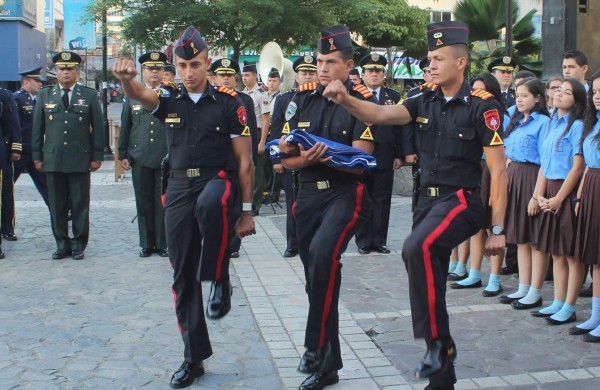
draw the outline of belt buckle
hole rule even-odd
[[[191,178],[192,177],[196,177],[200,176],[200,169],[198,168],[194,168],[192,169],[187,169],[187,177]]]
[[[316,183],[318,191],[319,190],[324,190],[330,188],[330,184],[328,180],[324,180],[326,181],[317,181]]]
[[[427,196],[432,197],[438,197],[439,195],[439,188],[437,187],[427,187],[426,190]]]

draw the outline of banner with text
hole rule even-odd
[[[87,9],[91,4],[93,0],[63,0],[64,18],[64,49],[69,50],[87,50],[96,48],[96,37],[95,24],[93,21],[87,22],[82,21],[87,18]]]

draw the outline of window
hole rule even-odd
[[[578,12],[582,14],[588,14],[589,9],[588,6],[588,0],[578,0]]]
[[[431,11],[430,14],[430,23],[451,21],[451,15],[452,15],[451,11]]]

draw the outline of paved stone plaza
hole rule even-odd
[[[50,260],[55,247],[49,224],[49,212],[26,174],[16,185],[18,242],[2,242],[6,260],[0,260],[0,389],[167,389],[170,375],[182,362],[182,345],[175,320],[171,290],[172,272],[168,260],[155,255],[147,259],[138,258],[137,222],[131,223],[136,214],[130,173],[115,183],[112,162],[105,162],[100,171],[92,174],[92,194],[90,240],[84,261]],[[231,270],[234,289],[231,314],[219,321],[208,321],[214,354],[206,363],[206,373],[191,389],[296,389],[304,377],[296,372],[303,342],[307,308],[300,258],[284,259],[285,204],[281,209],[264,206],[256,220],[258,234],[243,241],[241,257],[233,260]],[[600,389],[600,348],[567,334],[568,326],[549,327],[542,320],[497,303],[497,298],[482,298],[481,289],[448,291],[448,300],[453,336],[458,346],[457,389]],[[400,254],[403,241],[410,231],[410,199],[396,196],[393,200],[389,245],[392,254],[359,256],[352,241],[342,260],[344,265],[340,307],[340,328],[345,367],[340,373],[341,381],[331,390],[422,389],[427,383],[414,381],[412,371],[424,352],[424,342],[413,340],[406,274]],[[591,298],[581,298],[578,303],[578,319],[588,318]],[[511,291],[517,284],[516,276],[503,277],[504,291]],[[542,290],[545,303],[552,300],[551,283]],[[120,104],[111,104],[109,112],[114,119],[119,116]],[[490,263],[484,263],[483,278],[486,282]]]

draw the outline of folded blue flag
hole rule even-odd
[[[325,158],[330,156],[333,158],[324,164],[334,167],[357,168],[364,168],[371,169],[377,167],[376,159],[371,155],[359,149],[346,145],[342,144],[320,137],[314,135],[302,130],[293,130],[285,139],[286,142],[302,145],[307,150],[314,146],[318,142],[323,142],[329,147],[325,153]],[[279,152],[279,138],[266,143],[265,149],[269,154],[271,159],[279,158],[284,159],[289,156]]]

